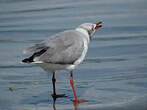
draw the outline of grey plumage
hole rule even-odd
[[[25,52],[29,52],[33,54],[34,55],[33,60],[43,61],[44,62],[58,64],[73,64],[82,54],[84,47],[84,43],[82,39],[84,39],[84,35],[81,33],[75,30],[71,30],[67,31],[61,32],[55,35],[51,36],[46,40],[32,46],[28,47],[25,51]],[[39,52],[43,50],[45,50],[44,52],[39,55]],[[40,56],[35,56],[34,53],[38,55]]]

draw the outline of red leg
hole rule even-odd
[[[74,83],[72,71],[71,70],[70,77],[70,83],[72,90],[74,98],[72,101],[76,103],[80,103],[87,102],[87,100],[82,100],[78,99],[77,94],[76,96],[76,91],[74,87]]]

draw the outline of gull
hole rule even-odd
[[[76,93],[76,91],[74,85],[73,75],[73,71],[84,59],[86,55],[88,49],[88,45],[94,34],[96,30],[97,30],[101,27],[102,27],[101,22],[98,22],[94,23],[84,23],[78,26],[77,28],[70,30],[63,31],[49,37],[45,40],[41,42],[28,47],[24,50],[24,53],[31,53],[31,56],[22,60],[23,63],[34,64],[38,65],[45,70],[51,71],[52,75],[53,92],[52,97],[54,98],[65,97],[65,94],[56,94],[56,90],[55,83],[56,83],[55,72],[59,70],[64,70],[70,72],[70,85],[72,89],[73,95],[73,102],[78,103],[86,102],[86,100],[79,99]]]

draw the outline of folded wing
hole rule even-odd
[[[71,31],[73,30],[69,31],[62,32],[50,37],[46,40],[38,44],[36,44],[32,46],[27,48],[26,51],[26,52],[30,52],[34,54],[30,57],[32,57],[33,61],[40,61],[49,63],[60,64],[72,64],[81,56],[84,49],[84,46],[83,35],[76,31]]]

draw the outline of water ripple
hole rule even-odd
[[[118,37],[104,37],[98,38],[100,37],[94,38],[94,40],[101,41],[109,41],[122,40],[131,40],[142,39],[146,39],[147,37],[147,35],[135,35],[131,36],[133,35],[127,36],[119,36],[118,34]]]
[[[65,9],[72,8],[74,7],[70,7],[66,6],[67,7],[63,6],[59,6],[57,7],[51,7],[43,8],[37,9],[39,8],[35,9],[30,9],[22,10],[8,11],[4,12],[0,12],[0,14],[11,14],[16,13],[17,14],[22,13],[26,13],[39,12],[52,11],[60,10]]]
[[[28,68],[37,67],[34,65],[0,65],[1,70],[2,69],[6,69],[15,68],[17,69],[18,68]]]
[[[127,61],[129,59],[123,58],[89,58],[85,60],[85,62],[90,63],[96,63],[109,62],[116,62]]]

